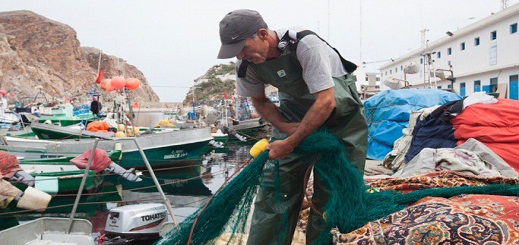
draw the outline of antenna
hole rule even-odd
[[[359,21],[359,51],[360,49],[359,56],[359,60],[362,61],[362,0],[360,0],[359,3],[360,8],[359,11],[359,16],[360,14]]]
[[[330,0],[328,0],[327,3],[327,8],[328,6],[327,13],[327,40],[329,43],[330,39]]]
[[[507,8],[508,6],[508,0],[501,0],[501,10],[503,10]]]
[[[428,30],[430,29],[422,29],[421,31],[420,29],[421,35],[421,46],[422,48],[426,46],[426,32],[430,31]]]

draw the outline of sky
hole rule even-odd
[[[218,29],[219,21],[230,11],[243,8],[258,10],[271,29],[301,27],[315,31],[340,51],[345,58],[359,65],[365,62],[365,71],[374,72],[388,60],[397,58],[421,47],[422,38],[421,30],[428,29],[424,38],[433,41],[445,36],[445,31],[455,31],[501,10],[501,0],[286,0],[282,1],[276,0],[191,0],[187,1],[171,0],[32,0],[0,0],[0,11],[29,10],[53,20],[66,24],[74,29],[82,46],[98,48],[108,55],[113,55],[123,59],[143,72],[148,82],[163,102],[178,102],[183,100],[195,79],[205,74],[208,69],[217,64],[228,63],[234,59],[220,60],[216,59],[220,44]],[[518,4],[519,0],[508,0],[508,5]]]

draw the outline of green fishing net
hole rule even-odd
[[[313,171],[320,171],[324,177],[331,195],[324,209],[324,213],[326,224],[324,231],[328,231],[336,227],[343,233],[351,232],[369,222],[381,218],[404,208],[426,196],[449,197],[465,193],[482,194],[493,194],[513,196],[519,196],[519,187],[511,185],[493,185],[477,187],[461,187],[430,189],[420,190],[404,194],[393,191],[369,192],[359,172],[348,163],[344,155],[344,148],[336,138],[327,132],[321,131],[311,134],[294,150],[300,154],[319,157]],[[155,244],[165,245],[170,244],[216,244],[217,239],[224,236],[229,240],[228,244],[244,244],[246,240],[240,237],[248,232],[247,226],[249,214],[252,208],[252,202],[259,186],[262,170],[268,158],[268,152],[263,152],[230,181],[221,191],[215,194],[213,198],[206,206],[184,220],[178,227],[173,229]],[[323,232],[315,243],[320,244],[331,244],[330,232]],[[271,224],[282,227],[288,222],[280,220],[280,224]]]

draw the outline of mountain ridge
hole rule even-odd
[[[30,98],[39,93],[43,93],[44,97],[59,101],[69,99],[84,98],[87,92],[93,90],[97,74],[99,55],[101,55],[101,63],[100,68],[106,78],[123,75],[127,78],[134,77],[140,80],[141,84],[139,89],[132,91],[132,100],[140,102],[159,102],[159,97],[153,90],[141,71],[121,58],[106,54],[95,48],[81,46],[74,29],[67,25],[26,10],[19,11],[0,12],[0,89],[6,91],[10,103],[26,104],[32,102]],[[102,96],[112,97],[110,93],[98,89]]]

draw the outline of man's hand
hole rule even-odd
[[[264,148],[269,151],[269,159],[281,159],[285,158],[288,154],[292,153],[296,145],[292,145],[290,142],[285,139],[286,140],[278,140],[271,143]]]

